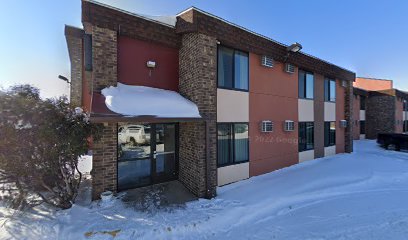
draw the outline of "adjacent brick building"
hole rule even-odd
[[[402,91],[393,88],[393,84],[392,80],[365,78],[358,77],[354,83],[354,119],[353,137],[355,140],[367,138],[368,139],[376,139],[379,132],[380,133],[404,133],[408,131],[408,107],[407,103],[408,99],[408,94]]]
[[[109,190],[114,192],[176,179],[197,196],[210,198],[216,195],[216,187],[266,173],[301,162],[339,153],[353,152],[353,89],[354,73],[265,37],[196,8],[191,8],[173,17],[157,19],[131,13],[92,1],[82,1],[82,16],[83,30],[66,26],[66,37],[71,60],[72,78],[71,102],[82,106],[90,113],[91,121],[104,124],[103,138],[93,144],[93,197],[97,199],[101,192]],[[108,107],[116,100],[104,95],[103,89],[119,89],[126,85],[162,89],[177,93],[197,106],[200,117],[161,117],[143,112],[130,115],[117,113]],[[157,102],[132,102],[131,104],[157,108]],[[182,106],[175,105],[168,107],[176,109]]]

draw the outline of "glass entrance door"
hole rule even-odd
[[[162,182],[171,180],[176,178],[177,173],[176,168],[176,126],[173,124],[156,124],[155,127],[155,136],[153,154],[153,182]]]
[[[118,124],[118,191],[127,189],[140,187],[161,182],[177,179],[177,171],[178,167],[177,162],[177,124]]]

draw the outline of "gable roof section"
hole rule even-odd
[[[82,0],[82,23],[90,23],[99,27],[106,28],[117,31],[119,35],[127,36],[145,41],[158,43],[169,47],[178,48],[181,44],[181,38],[175,31],[174,27],[168,24],[152,19],[150,19],[145,16],[135,14],[97,2],[88,0]]]

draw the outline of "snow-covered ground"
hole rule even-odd
[[[41,206],[26,214],[17,214],[9,219],[11,211],[5,208],[0,208],[0,239],[179,239],[408,239],[408,153],[386,151],[376,146],[375,142],[366,140],[355,142],[355,153],[338,155],[303,163],[268,174],[226,186],[218,189],[218,197],[212,200],[201,200],[190,202],[186,206],[161,209],[149,208],[149,211],[142,212],[117,200],[110,206],[100,206],[95,202],[87,206],[75,205],[72,209],[56,212]]]

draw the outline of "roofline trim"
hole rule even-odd
[[[366,77],[362,77],[358,76],[355,78],[359,78],[369,80],[378,80],[385,81],[389,81],[393,82],[393,80],[389,79],[374,78]]]
[[[262,38],[280,45],[284,47],[288,47],[290,45],[287,45],[273,39],[263,35],[250,30],[246,28],[231,22],[215,15],[207,12],[193,6],[177,14],[176,16],[179,16],[189,11],[194,10],[195,10],[210,17],[214,18],[232,26],[255,35]],[[306,53],[302,51],[299,51],[299,53],[331,65],[335,66],[347,72],[355,74],[356,73],[352,71],[334,64],[322,59]]]
[[[152,22],[168,27],[175,29],[175,26],[158,21],[147,17],[139,14],[124,10],[113,6],[98,2],[99,1],[91,0],[82,0],[88,2],[104,7],[117,11],[136,17],[141,18],[148,21]]]

